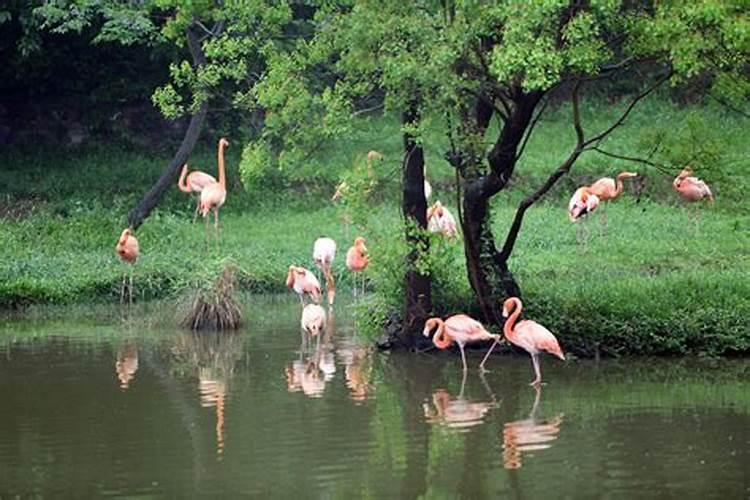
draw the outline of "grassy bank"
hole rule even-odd
[[[701,165],[698,172],[710,182],[718,200],[714,206],[700,206],[698,222],[670,190],[670,172],[586,154],[570,176],[557,185],[546,199],[528,212],[510,265],[525,292],[526,317],[534,318],[558,334],[567,349],[584,354],[677,353],[729,354],[750,352],[750,231],[748,217],[750,207],[742,197],[750,178],[750,141],[740,119],[717,108],[681,109],[660,102],[641,109],[605,147],[622,154],[639,148],[658,114],[676,125],[669,154],[678,154],[675,137],[690,137],[696,126],[689,123],[723,124],[705,128],[700,140],[723,145],[716,165]],[[335,269],[341,293],[349,289],[352,279],[343,266],[343,253],[357,234],[365,234],[372,254],[371,285],[375,291],[360,309],[360,316],[377,325],[402,304],[403,251],[397,189],[400,140],[396,121],[383,118],[364,120],[361,134],[319,152],[330,168],[284,174],[279,191],[243,191],[238,174],[241,141],[234,141],[229,151],[229,196],[222,214],[221,246],[206,241],[202,223],[191,224],[193,202],[175,188],[138,232],[142,253],[134,275],[137,301],[175,295],[195,281],[211,279],[228,260],[237,264],[241,289],[252,292],[283,292],[286,268],[292,263],[311,267],[312,242],[320,235],[330,235],[340,244]],[[108,146],[81,151],[8,151],[0,153],[0,236],[5,257],[0,264],[0,308],[35,303],[116,302],[123,269],[113,250],[129,210],[168,162],[168,154],[125,151]],[[557,109],[542,120],[513,179],[513,188],[494,199],[494,232],[499,241],[504,237],[519,199],[540,183],[566,152],[573,140],[566,109]],[[369,207],[362,230],[343,223],[342,211],[327,200],[339,178],[363,152],[373,148],[383,151],[387,160],[377,168],[379,204]],[[574,187],[598,175],[613,174],[624,168],[642,174],[624,196],[607,207],[606,235],[596,216],[582,224],[589,234],[584,244],[578,227],[567,223],[564,206]],[[434,301],[437,314],[472,310],[473,299],[465,275],[462,246],[435,239],[430,263],[434,278]],[[444,139],[437,130],[426,135],[428,173],[436,194],[455,211],[453,172],[440,157]],[[587,130],[600,130],[618,109],[601,105],[589,107],[585,114]],[[215,164],[213,148],[207,144],[192,157],[190,165],[212,171]]]

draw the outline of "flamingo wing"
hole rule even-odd
[[[564,355],[555,336],[550,331],[540,324],[530,320],[525,320],[518,323],[514,329],[518,336],[519,340],[524,344],[520,346],[530,352],[534,352],[545,351],[556,356],[561,359],[565,359]]]
[[[463,314],[459,314],[450,317],[445,320],[445,328],[448,334],[461,341],[468,342],[482,340],[492,338],[481,323],[467,315]]]

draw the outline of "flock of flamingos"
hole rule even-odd
[[[538,388],[542,382],[539,358],[540,352],[545,351],[563,360],[565,357],[555,336],[543,326],[531,320],[518,321],[523,305],[518,297],[510,297],[503,304],[503,316],[507,319],[503,328],[503,335],[510,343],[527,351],[531,356],[535,377],[531,385]],[[479,365],[480,370],[484,370],[484,365],[495,346],[502,340],[502,335],[489,333],[480,322],[464,314],[457,314],[444,319],[437,317],[427,319],[423,332],[426,338],[435,330],[432,340],[435,346],[447,350],[454,342],[459,345],[465,375],[467,366],[464,349],[466,344],[492,340],[492,344]],[[218,143],[218,180],[209,174],[196,170],[188,173],[188,166],[184,164],[178,183],[180,191],[198,194],[195,218],[199,212],[208,224],[208,213],[213,210],[215,227],[218,232],[218,213],[226,199],[226,184],[224,149],[230,144],[222,137]],[[286,286],[298,294],[303,307],[301,325],[303,331],[319,338],[326,326],[326,311],[319,305],[322,300],[322,287],[314,273],[304,267],[289,265],[286,281]],[[589,186],[578,187],[568,205],[568,217],[573,223],[596,210],[600,203],[618,198],[623,191],[623,180],[638,175],[631,172],[622,172],[615,178],[603,177]],[[336,254],[336,242],[329,237],[320,237],[313,244],[313,261],[325,278],[328,305],[333,307],[335,288],[331,267]],[[713,203],[713,196],[707,184],[693,175],[689,167],[683,169],[673,181],[673,187],[682,198],[689,202],[707,199]],[[428,230],[452,238],[457,234],[455,217],[437,200],[427,211]],[[346,266],[350,271],[361,274],[368,266],[369,257],[364,238],[358,236],[346,254]],[[117,242],[116,251],[121,260],[128,264],[134,265],[139,255],[138,242],[131,228],[125,228]],[[375,159],[381,159],[383,154],[371,150],[367,156],[369,165]],[[430,184],[425,180],[425,198],[429,200],[432,190]],[[127,289],[132,303],[132,266]],[[125,280],[124,276],[120,300],[124,300]],[[306,294],[313,300],[305,305]],[[337,190],[337,194],[344,188],[343,183]],[[356,297],[357,291],[356,284],[353,291]],[[364,276],[361,289],[364,293]]]

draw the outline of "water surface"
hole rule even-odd
[[[300,307],[295,297],[255,298],[248,308],[245,328],[232,335],[196,335],[162,325],[171,323],[170,305],[147,306],[125,321],[115,309],[67,319],[63,313],[3,320],[0,333],[0,498],[141,496],[175,498],[197,496],[303,498],[415,497],[608,498],[750,498],[750,359],[699,360],[655,359],[560,362],[548,357],[541,362],[547,384],[538,393],[527,385],[533,376],[528,358],[495,356],[488,364],[492,371],[482,378],[474,370],[462,381],[460,357],[443,353],[378,353],[356,337],[346,303],[337,305],[331,335],[304,347],[299,330]],[[476,367],[482,353],[471,352],[469,362]]]

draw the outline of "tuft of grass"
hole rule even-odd
[[[205,281],[196,281],[187,304],[187,310],[180,322],[182,326],[194,331],[200,331],[205,330],[218,331],[237,330],[242,322],[242,311],[235,298],[235,267],[231,265],[226,265],[215,281],[207,285]]]

